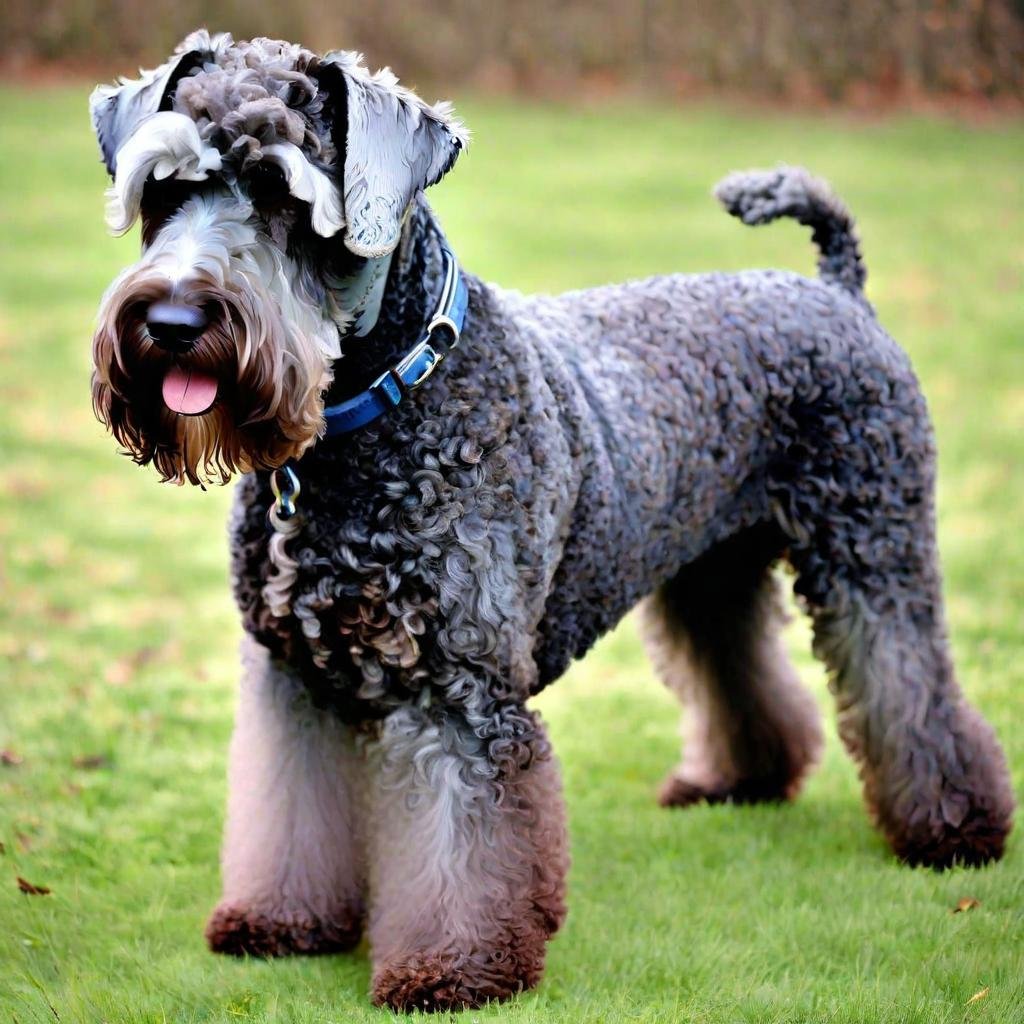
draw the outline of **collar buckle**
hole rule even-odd
[[[420,386],[428,379],[444,358],[445,353],[434,348],[427,339],[422,339],[390,372],[400,380],[406,391],[414,390]],[[410,379],[407,375],[412,373],[416,375]]]
[[[448,354],[458,346],[470,299],[469,292],[454,256],[446,245],[442,245],[441,252],[444,280],[438,304],[420,339],[396,364],[386,370],[364,391],[347,400],[324,409],[324,436],[335,436],[366,426],[400,403],[405,395],[424,384]]]

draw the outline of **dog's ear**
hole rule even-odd
[[[373,259],[390,253],[399,241],[404,214],[416,193],[441,179],[468,143],[468,133],[446,102],[428,106],[417,94],[400,86],[388,68],[371,75],[362,62],[361,53],[334,50],[323,57],[313,72],[330,95],[346,225],[344,243],[356,255]]]
[[[170,109],[170,101],[175,87],[180,79],[205,62],[214,59],[217,49],[230,44],[231,38],[225,32],[212,37],[204,29],[191,34],[180,43],[171,59],[154,70],[141,71],[138,79],[120,79],[117,85],[99,85],[90,95],[90,114],[104,164],[111,177],[115,177],[117,152],[143,118],[158,111]]]

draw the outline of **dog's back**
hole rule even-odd
[[[528,296],[496,291],[501,320],[511,326],[501,344],[537,350],[545,368],[539,387],[557,390],[562,409],[560,428],[570,436],[567,485],[578,490],[571,529],[551,590],[536,649],[542,685],[557,676],[647,593],[720,543],[755,525],[774,522],[792,444],[817,452],[823,465],[837,459],[829,433],[819,428],[826,417],[837,417],[855,432],[874,417],[901,416],[927,440],[930,428],[908,359],[878,323],[860,289],[866,276],[850,216],[825,185],[796,168],[727,178],[717,192],[731,212],[754,224],[790,214],[811,225],[822,250],[819,279],[782,271],[668,275],[551,296]]]

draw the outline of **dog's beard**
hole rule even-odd
[[[196,484],[226,482],[234,472],[272,468],[300,455],[315,440],[322,421],[322,394],[331,380],[327,362],[315,342],[292,335],[270,297],[257,294],[243,280],[234,287],[195,283],[177,298],[205,309],[211,323],[186,355],[174,355],[156,346],[146,331],[145,314],[150,303],[168,298],[167,278],[143,269],[123,275],[105,299],[94,341],[93,403],[96,413],[137,464],[152,464],[162,479]],[[177,369],[199,380],[215,380],[217,394],[208,408],[190,415],[175,411],[166,400],[167,375]]]

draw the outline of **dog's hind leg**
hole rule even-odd
[[[956,681],[947,645],[928,482],[908,464],[891,493],[911,500],[886,502],[882,497],[870,506],[817,509],[807,542],[794,544],[790,555],[798,571],[797,590],[812,611],[816,653],[829,666],[838,707],[840,736],[860,768],[867,806],[898,857],[910,863],[942,868],[954,863],[979,864],[1000,857],[1011,822],[1013,802],[1004,756],[990,727],[964,698]]]
[[[271,662],[267,650],[247,638],[243,651],[244,669],[235,729],[230,750],[228,811],[222,855],[223,895],[206,928],[207,941],[215,952],[264,956],[333,952],[352,948],[360,938],[362,909],[360,852],[357,844],[355,802],[359,768],[351,731],[330,713],[311,706],[307,691],[284,667]]]
[[[776,534],[767,528],[752,530],[720,544],[682,570],[643,604],[643,631],[655,668],[685,705],[683,762],[664,780],[659,799],[664,806],[684,806],[695,803],[778,801],[794,797],[822,746],[818,712],[813,697],[801,686],[782,648],[777,629],[782,619],[769,567],[780,550]]]

